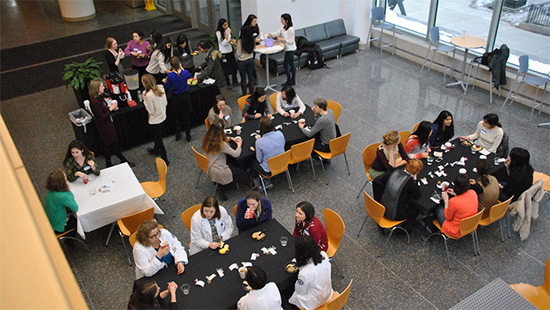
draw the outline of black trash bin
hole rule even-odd
[[[76,139],[84,143],[90,151],[94,152],[96,156],[103,153],[102,146],[98,140],[99,137],[96,128],[95,124],[91,115],[84,109],[80,108],[69,113],[69,117],[72,123],[74,134],[75,132],[75,139]]]

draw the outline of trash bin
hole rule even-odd
[[[72,124],[76,139],[82,142],[92,151],[97,155],[102,154],[102,149],[100,149],[98,141],[98,136],[92,116],[84,109],[81,108],[68,113]]]
[[[92,116],[85,110],[81,108],[70,112],[69,113],[69,117],[73,124],[77,126],[83,126],[84,128],[84,133],[87,133],[86,124],[89,124],[92,120]]]
[[[133,69],[129,69],[124,71],[124,76],[129,90],[137,90],[139,87],[139,75],[137,70]]]

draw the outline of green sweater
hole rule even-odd
[[[71,211],[76,212],[78,211],[78,206],[75,200],[72,192],[56,192],[48,191],[46,197],[45,204],[44,208],[47,216],[51,224],[54,231],[61,232],[65,231],[65,221],[67,214],[66,208],[69,208]]]

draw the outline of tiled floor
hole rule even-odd
[[[370,218],[358,238],[357,234],[366,215],[363,198],[354,198],[366,180],[361,153],[368,144],[379,141],[386,130],[410,130],[420,119],[433,120],[443,108],[454,113],[456,135],[470,134],[485,113],[496,112],[510,138],[510,147],[522,146],[531,152],[533,168],[550,174],[550,129],[538,128],[535,124],[549,120],[547,115],[535,116],[532,122],[528,121],[530,109],[515,104],[500,111],[503,99],[497,97],[492,104],[488,104],[488,93],[477,88],[466,96],[456,87],[446,88],[438,72],[419,74],[420,65],[384,53],[381,59],[377,49],[363,51],[327,61],[329,68],[313,71],[304,68],[298,72],[296,91],[305,103],[310,104],[317,96],[332,99],[342,104],[343,110],[338,123],[343,133],[352,132],[347,154],[351,175],[347,175],[343,157],[333,159],[325,176],[316,161],[317,183],[312,180],[311,171],[303,164],[297,172],[293,166],[291,172],[296,194],[290,194],[285,177],[277,177],[268,195],[274,206],[274,216],[289,230],[293,229],[294,207],[299,201],[307,200],[313,203],[321,220],[323,208],[331,208],[341,215],[346,225],[346,230],[339,249],[334,259],[337,269],[333,268],[333,288],[343,290],[353,277],[354,281],[348,304],[351,309],[381,308],[412,309],[447,309],[498,277],[509,283],[525,282],[540,285],[543,280],[544,261],[550,257],[550,195],[542,200],[539,218],[532,222],[530,237],[521,243],[516,232],[502,242],[497,224],[479,230],[482,256],[473,257],[470,238],[451,242],[450,249],[453,269],[448,271],[443,244],[430,243],[422,247],[424,232],[418,225],[411,233],[411,243],[407,245],[405,235],[398,233],[392,237],[384,254],[377,257],[386,238]],[[67,113],[76,108],[72,91],[63,87],[1,102],[1,111],[41,200],[45,197],[44,181],[51,170],[60,168],[66,145],[74,137]],[[109,226],[87,234],[86,242],[92,252],[88,253],[79,247],[66,253],[84,295],[91,309],[125,309],[132,288],[134,270],[128,264],[120,241],[115,237],[108,246],[104,245]],[[160,206],[176,215],[157,216],[158,221],[171,231],[186,245],[189,241],[189,234],[178,216],[188,207],[201,202],[213,189],[213,185],[203,178],[197,190],[195,184],[198,171],[190,145],[199,149],[206,127],[193,128],[191,142],[175,142],[173,136],[164,139],[171,164],[168,171],[168,189]],[[145,150],[144,145],[124,152],[130,161],[137,163],[134,171],[140,182],[157,179],[154,159]],[[242,183],[240,192],[234,188],[228,195],[230,199],[222,204],[229,210],[245,195],[247,184]],[[239,110],[236,100],[239,95],[237,89],[224,92],[236,117]],[[257,67],[260,84],[264,83],[265,72]],[[284,77],[273,77],[273,82],[284,83]],[[61,30],[59,36],[67,35]]]

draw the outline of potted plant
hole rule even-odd
[[[76,98],[80,107],[83,108],[83,100],[89,100],[88,87],[89,83],[94,79],[101,78],[102,74],[102,71],[100,67],[101,63],[92,58],[88,58],[84,63],[74,63],[65,65],[63,76],[63,81],[67,83],[67,87],[71,86],[75,93]]]

